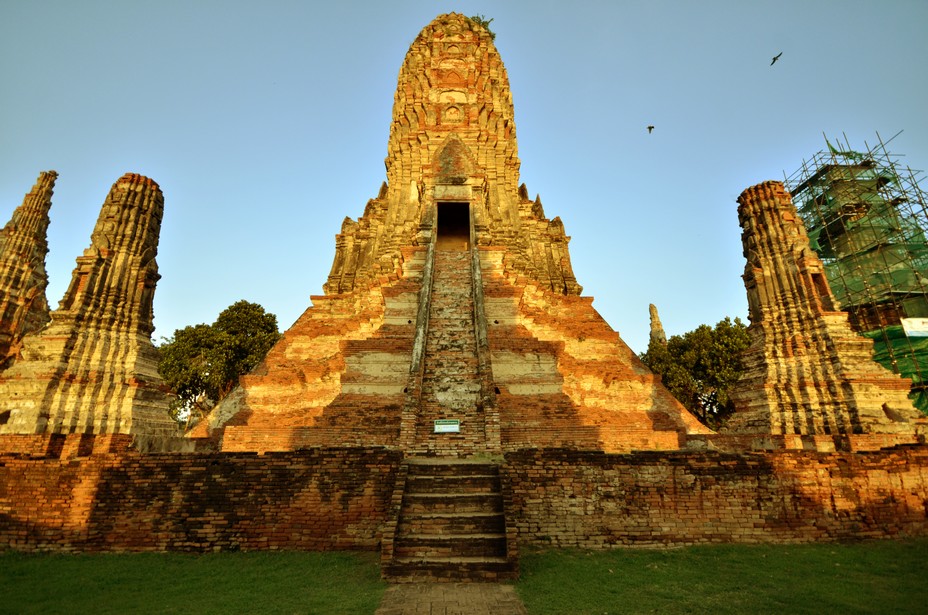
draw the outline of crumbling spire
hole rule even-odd
[[[169,401],[157,370],[157,352],[150,339],[153,331],[152,301],[158,274],[155,260],[163,210],[163,196],[157,184],[147,177],[129,173],[120,178],[112,188],[103,205],[88,248],[78,257],[72,280],[58,309],[51,313],[51,323],[41,333],[24,338],[21,359],[0,377],[0,394],[11,413],[7,424],[1,427],[4,433],[112,433],[175,436],[177,428],[167,414]]]
[[[825,275],[823,263],[810,248],[809,239],[788,192],[781,182],[768,181],[747,189],[738,197],[738,213],[746,262],[744,280],[748,295],[751,345],[744,355],[745,371],[730,394],[737,410],[726,426],[728,432],[823,436],[847,436],[855,434],[915,434],[921,416],[907,397],[910,381],[894,375],[872,360],[872,341],[851,331],[846,312],[839,312]]]
[[[667,340],[666,335],[659,317],[657,307],[653,304],[649,304],[650,322],[650,341],[656,343],[663,345],[667,345]]]
[[[14,212],[11,219],[0,232],[0,368],[6,368],[18,353],[24,335],[39,331],[49,320],[49,310],[46,294],[48,279],[45,267],[45,259],[48,252],[47,233],[52,196],[57,173],[53,171],[41,172],[31,191],[25,195],[22,203]]]
[[[438,202],[468,203],[478,245],[506,247],[511,252],[513,265],[543,287],[565,294],[579,295],[582,289],[572,272],[563,225],[546,220],[540,198],[529,200],[527,189],[519,184],[519,163],[512,98],[507,73],[492,38],[484,27],[461,14],[440,15],[425,27],[412,44],[400,69],[385,160],[388,182],[354,226],[343,229],[336,239],[336,254],[324,292],[336,295],[379,282],[380,276],[397,274],[403,246],[427,244]]]

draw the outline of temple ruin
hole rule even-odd
[[[163,195],[155,181],[129,173],[114,184],[60,307],[49,315],[44,299],[45,237],[54,173],[44,173],[0,235],[0,361],[0,548],[34,551],[166,551],[379,549],[384,577],[392,581],[512,579],[518,575],[519,546],[601,548],[735,542],[800,542],[928,535],[928,425],[906,397],[910,383],[871,361],[869,340],[856,336],[834,296],[787,190],[777,181],[746,189],[739,199],[752,339],[732,418],[722,433],[714,433],[691,416],[592,307],[572,272],[565,229],[520,182],[513,107],[505,69],[486,27],[461,15],[448,13],[427,24],[412,44],[400,69],[386,159],[387,179],[357,220],[346,218],[336,238],[333,266],[320,294],[250,375],[184,438],[176,437],[150,338]],[[666,334],[652,304],[651,341],[666,344]]]
[[[218,406],[194,434],[220,439],[222,450],[291,450],[310,445],[343,445],[348,442],[396,446],[408,454],[462,457],[538,447],[573,447],[614,452],[680,448],[689,433],[709,433],[659,382],[583,296],[572,270],[563,223],[545,216],[540,198],[530,199],[525,185],[519,186],[519,165],[513,107],[506,71],[486,29],[461,15],[445,15],[426,27],[413,43],[400,70],[386,160],[387,181],[358,220],[346,219],[336,240],[335,258],[324,292],[283,337],[258,370],[242,379],[240,388]]]

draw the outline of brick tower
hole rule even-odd
[[[746,371],[731,394],[737,410],[724,430],[730,433],[753,433],[851,438],[861,444],[868,439],[859,434],[868,434],[875,445],[914,440],[915,431],[924,428],[924,420],[907,397],[910,382],[889,372],[872,359],[872,340],[857,335],[850,327],[847,313],[840,311],[826,279],[822,262],[810,247],[808,236],[789,195],[781,182],[768,181],[746,189],[737,200],[746,265],[744,278],[749,304],[751,344],[744,357]]]
[[[22,357],[0,375],[0,394],[7,417],[0,433],[23,434],[141,434],[155,436],[176,436],[176,426],[168,415],[168,399],[157,371],[157,353],[150,340],[153,330],[152,301],[158,274],[155,260],[163,209],[163,196],[156,182],[140,175],[126,174],[114,184],[104,203],[91,237],[91,244],[78,259],[70,284],[48,327],[23,339]]]
[[[337,237],[334,261],[323,291],[252,374],[198,426],[193,435],[221,438],[223,450],[287,450],[314,445],[380,445],[400,448],[412,455],[464,457],[533,447],[562,447],[616,451],[680,448],[687,434],[708,432],[662,386],[594,309],[573,275],[563,223],[545,216],[540,199],[532,200],[520,184],[513,106],[505,68],[486,28],[461,15],[448,13],[432,21],[412,43],[399,74],[386,161],[387,181],[357,221],[346,218]]]
[[[23,202],[14,212],[10,221],[0,232],[0,368],[8,366],[10,362],[19,352],[23,336],[37,331],[49,321],[49,309],[46,296],[48,279],[45,267],[45,259],[48,251],[47,234],[52,194],[57,173],[53,170],[41,173],[31,191],[25,195]]]

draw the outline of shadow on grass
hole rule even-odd
[[[721,545],[662,550],[623,549],[593,552],[557,550],[546,551],[523,549],[521,561],[522,577],[516,587],[531,615],[658,613],[739,613],[816,613],[924,613],[928,602],[928,539],[898,541],[879,541],[845,544],[762,545]]]
[[[152,553],[129,554],[36,555],[9,553],[0,553],[0,613],[66,613],[70,614],[181,613],[307,613],[357,615],[375,611],[387,586],[379,577],[379,556],[373,553],[250,552],[197,555]]]

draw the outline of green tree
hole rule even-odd
[[[242,300],[223,310],[212,325],[200,324],[179,329],[160,348],[159,373],[178,398],[172,404],[171,414],[178,422],[189,425],[203,416],[235,387],[241,375],[256,367],[280,337],[276,315],[266,312],[262,306]]]
[[[705,424],[716,429],[733,410],[728,393],[730,387],[736,382],[743,370],[741,355],[749,346],[750,340],[746,327],[738,317],[733,320],[726,317],[713,328],[702,324],[694,330],[681,335],[671,336],[665,344],[651,340],[647,352],[639,355],[643,362],[654,372],[661,375],[663,383],[684,406]]]
[[[495,41],[495,33],[489,28],[490,24],[493,20],[493,18],[487,19],[482,14],[478,14],[470,17],[469,19],[473,22],[483,27],[487,32],[490,35],[491,39]]]

